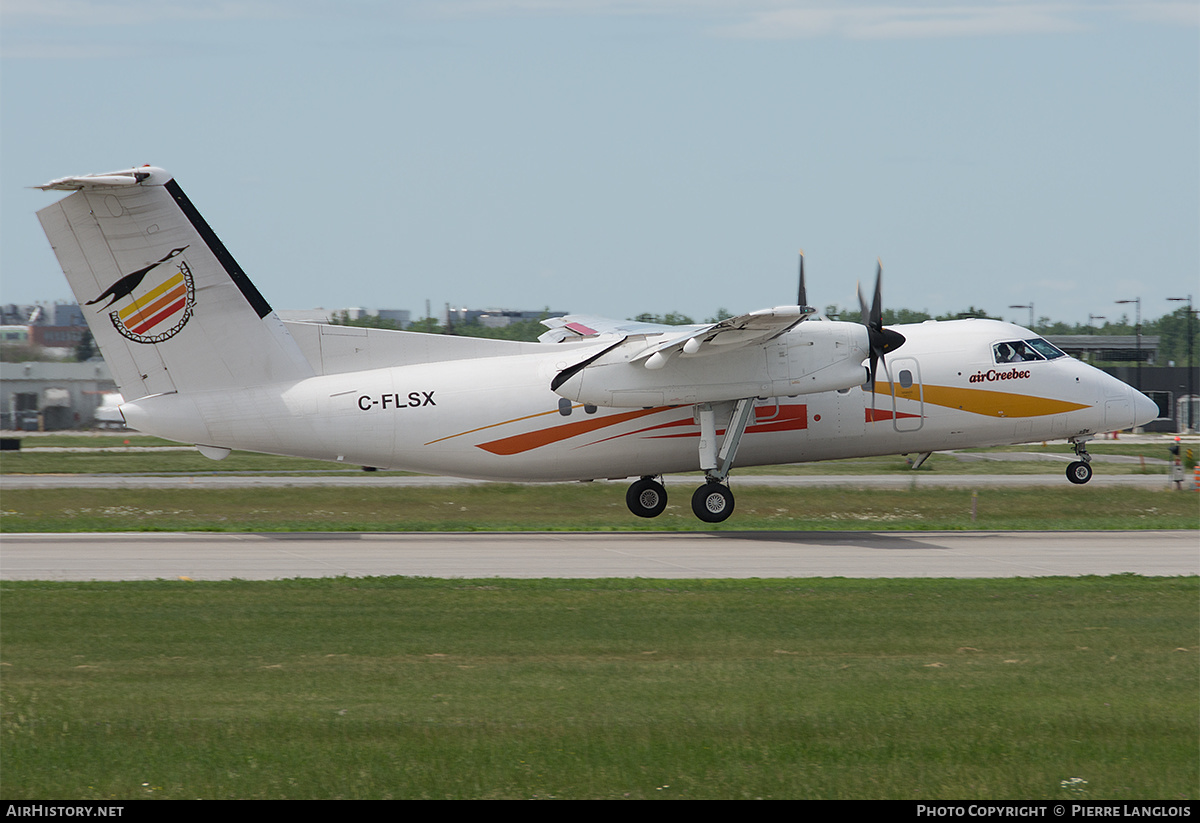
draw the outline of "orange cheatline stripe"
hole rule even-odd
[[[549,411],[543,412],[503,421],[469,430],[433,440],[423,444],[427,446],[458,437],[513,423],[553,414],[562,414],[557,408]],[[579,408],[581,406],[572,406],[572,409]]]
[[[119,311],[119,316],[123,321],[132,313],[139,310],[147,305],[161,294],[176,285],[182,283],[184,279],[182,273],[177,273],[174,277],[170,278],[155,289],[136,299],[130,305]]]
[[[595,418],[525,433],[478,445],[477,447],[496,455],[513,455],[603,428],[666,410],[671,407],[656,407],[648,409],[642,409]]]
[[[922,388],[924,403],[966,411],[972,413],[1003,418],[1043,416],[1090,408],[1087,404],[1083,404],[1030,395],[979,389],[940,386],[925,384]],[[891,393],[890,383],[876,382],[876,391],[879,396],[890,397]],[[915,401],[919,399],[914,390],[898,390],[896,396],[905,397]]]
[[[186,303],[186,297],[169,306],[164,310],[132,330],[136,334],[141,334],[145,331],[148,330],[183,308]]]
[[[668,434],[650,434],[668,429],[685,426],[695,426],[693,418],[689,416],[682,419],[654,425],[628,432],[616,434],[583,444],[589,446],[620,438],[641,435],[648,439],[666,439],[682,437],[699,437],[698,429],[691,432]]]
[[[925,384],[921,389],[925,403],[996,417],[1021,417],[1040,416],[1090,408],[1085,404],[1027,395],[978,389],[937,386]],[[675,407],[654,407],[551,427],[480,444],[476,446],[499,456],[517,454]],[[749,426],[747,432],[799,430],[807,427],[807,408],[797,411],[792,419],[772,420]],[[522,420],[558,413],[554,410],[498,423],[432,441],[426,445]],[[889,383],[878,382],[877,393],[886,396],[892,395]],[[897,390],[898,397],[918,400],[915,390]],[[686,421],[676,421],[666,426],[680,425]],[[643,433],[659,427],[652,427],[632,434]],[[693,436],[688,433],[668,436]],[[901,417],[911,416],[900,412]]]
[[[147,319],[154,316],[165,306],[182,297],[186,294],[186,286],[182,284],[152,304],[148,305],[142,310],[133,315],[123,319],[126,327],[131,327],[136,324],[141,324]]]

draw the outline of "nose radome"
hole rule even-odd
[[[1134,410],[1134,427],[1142,426],[1158,418],[1159,414],[1159,410],[1157,405],[1154,401],[1144,394],[1130,387],[1130,392],[1132,397]]]

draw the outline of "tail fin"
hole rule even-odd
[[[37,188],[75,192],[37,214],[93,334],[126,400],[154,394],[252,386],[312,377],[313,369],[273,311],[170,175],[150,166],[117,172],[56,179]]]

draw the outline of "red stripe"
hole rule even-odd
[[[781,405],[774,416],[762,422],[753,423],[747,426],[746,433],[762,433],[796,431],[807,429],[808,424],[807,405]],[[593,445],[615,439],[632,436],[641,435],[649,439],[699,438],[700,432],[694,428],[686,432],[665,434],[650,434],[667,429],[682,426],[695,427],[694,421],[690,416],[682,419],[594,441],[586,445]],[[760,407],[755,409],[755,416],[776,411],[770,407]],[[718,428],[717,435],[723,435],[726,430]]]
[[[497,455],[513,455],[554,443],[596,430],[666,410],[670,407],[656,407],[609,415],[512,436],[482,444],[476,446]]]
[[[915,418],[920,417],[920,415],[908,413],[895,413],[889,410],[883,409],[877,409],[865,408],[865,422],[872,422],[885,421],[894,419]]]
[[[186,297],[173,304],[163,311],[156,315],[146,322],[131,330],[136,334],[140,334],[158,324],[183,308],[186,303]]]
[[[182,283],[178,286],[151,304],[140,309],[133,315],[124,320],[126,327],[131,328],[132,324],[139,323],[147,318],[152,316],[159,311],[162,307],[186,294],[186,285]]]

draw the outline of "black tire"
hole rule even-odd
[[[1091,480],[1093,472],[1089,464],[1083,461],[1076,461],[1069,464],[1066,471],[1067,479],[1074,484],[1085,484]]]
[[[711,523],[724,522],[734,511],[734,496],[728,487],[718,483],[706,483],[695,491],[692,498],[692,504],[693,512],[700,520]]]
[[[665,510],[667,503],[667,495],[664,485],[650,478],[643,478],[630,485],[626,497],[627,506],[633,514],[640,517],[649,518],[657,517]]]

